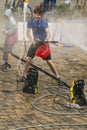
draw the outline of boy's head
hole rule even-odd
[[[40,18],[41,18],[43,13],[41,9],[38,7],[35,9],[34,10],[34,17],[37,22]]]
[[[43,13],[41,9],[39,8],[41,7],[36,7],[34,10],[34,14],[38,14],[42,16]]]
[[[6,12],[5,10],[4,15],[10,18],[11,16],[12,18],[12,11],[10,9],[6,9]]]

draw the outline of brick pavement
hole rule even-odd
[[[72,109],[67,111],[66,107],[64,107],[60,105],[53,102],[54,96],[53,94],[58,93],[59,95],[59,91],[61,93],[61,89],[59,90],[54,88],[56,87],[53,86],[57,86],[57,82],[53,80],[53,79],[40,72],[39,75],[39,85],[40,83],[39,93],[35,95],[31,94],[27,94],[22,92],[22,88],[23,84],[19,84],[17,89],[16,75],[17,73],[17,66],[18,62],[19,61],[14,58],[13,57],[12,66],[12,71],[4,73],[0,68],[0,130],[16,130],[18,129],[23,130],[27,129],[32,130],[73,130],[77,129],[80,130],[86,130],[87,128],[87,109],[85,109],[85,115],[73,115],[73,113],[80,113],[76,110],[72,110]],[[59,71],[62,78],[70,84],[73,78],[74,81],[77,77],[81,77],[85,79],[87,85],[87,79],[86,80],[87,74],[86,72],[87,68],[87,64],[86,66],[87,60],[87,53],[79,49],[72,48],[70,49],[66,48],[59,49],[58,47],[58,50],[53,49],[52,51],[53,59]],[[46,64],[40,59],[37,58],[32,62],[41,67],[43,67],[48,71],[50,71]],[[35,109],[32,105],[32,101],[33,103],[37,98],[41,98],[37,103],[36,101],[37,108],[40,110]],[[75,123],[80,124],[85,124],[85,126],[63,126],[65,125],[70,124],[74,125]],[[60,96],[58,96],[58,100],[67,104],[67,100],[66,100]],[[20,46],[19,44],[15,46],[14,52],[18,52],[15,54],[19,54],[18,50]],[[2,35],[1,34],[0,40],[1,38],[1,46],[3,43],[4,39]],[[65,95],[65,91],[68,91],[64,89],[63,88],[62,93],[64,95]],[[87,86],[86,85],[85,91],[87,97]],[[2,57],[2,52],[0,49],[0,56]],[[2,63],[2,59],[0,61],[0,66]],[[60,115],[64,113],[68,113],[65,115]],[[4,20],[0,25],[1,28],[2,23],[3,25]],[[44,95],[46,96],[42,98],[40,97]],[[47,97],[46,94],[51,94],[53,95],[47,95]],[[78,63],[77,64],[77,65],[74,64]],[[51,88],[48,87],[50,86]]]
[[[40,83],[39,93],[35,95],[31,94],[27,94],[22,92],[22,90],[23,84],[19,84],[17,89],[16,76],[16,67],[17,61],[14,57],[13,59],[13,66],[12,71],[8,72],[2,72],[0,69],[0,130],[10,130],[14,129],[15,130],[18,128],[21,130],[25,130],[26,129],[22,127],[29,127],[28,129],[31,130],[54,130],[63,129],[63,130],[67,129],[68,130],[72,130],[76,129],[80,130],[84,128],[84,130],[87,128],[82,126],[81,127],[77,126],[72,127],[68,126],[64,127],[65,126],[58,126],[59,123],[59,125],[70,124],[86,124],[87,127],[87,123],[86,121],[87,117],[87,112],[85,113],[86,115],[74,115],[73,117],[73,113],[80,113],[76,110],[69,110],[67,111],[66,107],[64,107],[58,104],[56,104],[52,101],[54,101],[54,96],[57,91],[58,95],[59,93],[63,94],[66,92],[64,91],[69,92],[65,89],[60,90],[62,89],[57,90],[55,85],[57,85],[56,81],[55,81],[49,77],[44,74],[39,72],[39,85]],[[61,98],[61,96],[58,96],[58,100],[61,102],[63,101],[64,104],[67,104],[67,98],[64,102],[64,98]],[[32,106],[32,102],[39,98],[41,98],[38,102],[37,101],[35,106],[34,107]],[[60,115],[60,113],[66,113],[66,115]],[[40,97],[44,95],[45,95],[45,97],[43,97],[43,98]],[[0,55],[2,55],[2,53],[0,50]],[[37,61],[41,59],[36,58],[37,60]],[[49,95],[46,96],[46,94],[51,94]],[[33,108],[35,107],[37,107],[37,109]],[[71,113],[72,115],[68,114]],[[52,125],[53,123],[53,126],[49,126]],[[29,128],[31,127],[32,125],[32,128]],[[45,125],[47,126],[42,126]]]

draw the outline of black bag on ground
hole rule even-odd
[[[38,93],[38,73],[37,69],[33,68],[30,68],[28,72],[27,79],[24,84],[23,91],[23,92],[35,94]]]
[[[87,105],[86,96],[85,98],[84,89],[85,84],[84,80],[76,80],[78,81],[73,81],[72,83],[72,87],[70,89],[70,101],[71,103],[75,103],[81,106]]]

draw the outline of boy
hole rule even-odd
[[[26,64],[23,77],[21,78],[21,82],[22,81],[26,80],[28,71],[30,67],[30,64],[32,60],[35,56],[35,53],[37,49],[40,45],[44,44],[45,41],[49,40],[50,36],[49,28],[48,25],[47,21],[42,18],[42,12],[40,8],[38,6],[34,11],[34,17],[29,20],[27,24],[27,36],[31,42],[32,43],[28,51],[27,57],[26,60]],[[61,81],[56,68],[54,64],[51,59],[51,53],[45,58],[44,59],[47,63],[52,71],[58,79],[59,84],[61,84]],[[33,33],[33,38],[30,33],[30,29],[32,29]],[[40,42],[36,42],[39,41],[36,39],[39,39]]]

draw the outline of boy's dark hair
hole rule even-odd
[[[43,11],[39,8],[41,7],[36,7],[34,10],[35,15],[36,14],[43,15]]]

